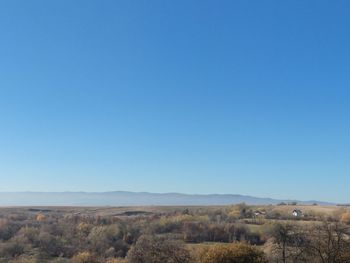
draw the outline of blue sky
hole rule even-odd
[[[0,2],[0,191],[102,191],[117,190],[198,193],[235,193],[278,198],[315,199],[339,202],[350,202],[350,104],[350,21],[348,1],[216,1],[128,1],[77,1],[15,1]]]

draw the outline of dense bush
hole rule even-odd
[[[218,245],[212,246],[202,253],[199,260],[200,263],[266,263],[267,261],[265,257],[264,253],[255,247],[244,243],[235,243],[228,245]]]
[[[129,263],[187,263],[191,262],[190,252],[186,249],[182,243],[162,237],[148,236],[141,236],[134,246],[130,250],[127,257]]]
[[[89,252],[80,252],[71,259],[72,263],[96,263],[98,262],[96,258]]]

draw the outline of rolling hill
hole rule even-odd
[[[251,205],[274,205],[283,202],[297,202],[306,205],[316,203],[322,205],[333,205],[332,203],[313,201],[281,200],[269,198],[262,198],[250,196],[234,194],[192,194],[170,193],[126,192],[128,191],[114,191],[112,192],[0,192],[0,206],[148,206],[152,205],[157,206],[186,205],[227,205],[240,203],[244,202]]]

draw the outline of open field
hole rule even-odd
[[[182,211],[186,209],[201,211],[201,210],[210,211],[226,210],[234,206],[121,206],[117,207],[105,206],[90,207],[58,206],[35,206],[31,207],[25,206],[17,206],[13,207],[5,206],[0,207],[0,213],[9,212],[13,212],[30,213],[34,214],[39,212],[48,213],[61,213],[66,214],[77,213],[87,215],[92,215],[117,216],[127,212],[142,211],[152,213],[169,213]],[[293,210],[298,209],[308,213],[312,213],[326,215],[330,215],[336,212],[344,209],[349,211],[350,206],[329,206],[307,205],[269,205],[265,206],[250,206],[250,209],[275,211],[283,213],[290,214]]]

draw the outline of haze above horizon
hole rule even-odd
[[[280,199],[321,200],[338,203],[349,203],[350,199],[350,135],[350,48],[350,2],[340,1],[332,4],[326,1],[219,1],[70,1],[19,1],[0,1],[0,191],[77,191],[98,192],[118,190],[141,192],[178,192],[192,194],[239,194]]]

